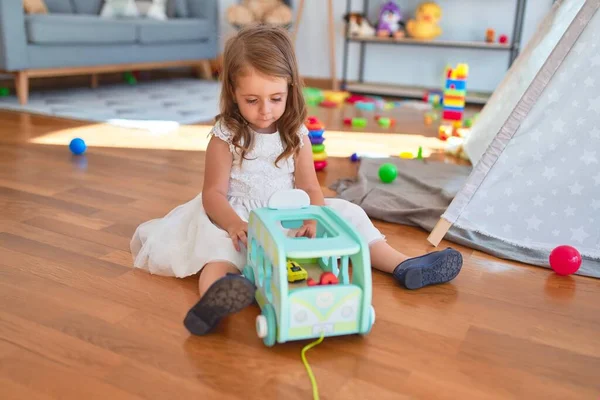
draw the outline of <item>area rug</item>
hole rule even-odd
[[[370,217],[384,221],[423,228],[427,233],[431,231],[456,194],[464,184],[471,171],[472,167],[428,161],[408,160],[393,157],[386,159],[362,159],[356,178],[344,179],[335,182],[330,188],[336,191],[339,197],[361,206]],[[501,258],[538,266],[548,268],[548,256],[545,252],[513,246],[506,242],[480,233],[452,226],[446,235],[445,239]],[[398,175],[394,182],[388,184],[381,182],[378,176],[379,165],[386,162],[394,163],[397,167]],[[585,276],[600,278],[600,262],[585,258],[577,274]]]
[[[211,121],[218,112],[220,85],[217,81],[210,81],[190,78],[153,81],[143,81],[133,85],[127,83],[102,85],[95,89],[87,87],[50,90],[32,90],[30,94],[28,104],[21,106],[14,95],[0,98],[0,108],[86,121],[102,122],[127,127],[145,129],[153,124],[179,125]]]

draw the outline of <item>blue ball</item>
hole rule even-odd
[[[69,145],[69,148],[73,154],[77,155],[81,155],[85,152],[87,147],[86,144],[83,139],[79,138],[73,138]]]
[[[351,160],[352,162],[356,162],[359,161],[359,155],[358,157],[357,153],[353,153],[351,156]]]

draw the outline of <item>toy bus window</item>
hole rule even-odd
[[[317,220],[317,238],[332,238],[338,236],[338,233],[327,224],[322,221],[318,216],[310,216],[312,217],[305,220]],[[300,228],[304,224],[304,219],[297,219],[294,217],[284,218],[279,221],[281,225],[284,229],[290,229],[292,230]]]

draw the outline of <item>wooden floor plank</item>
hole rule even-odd
[[[142,398],[122,390],[99,379],[50,359],[42,357],[38,354],[23,350],[11,356],[0,360],[0,376],[24,386],[33,391],[43,393],[54,399],[60,398],[77,399],[90,399],[105,400],[109,398],[113,400],[138,400]]]
[[[100,244],[88,241],[75,237],[65,235],[35,226],[39,223],[39,218],[45,217],[36,217],[36,218],[23,222],[8,221],[0,226],[0,232],[4,232],[51,246],[89,256],[100,258],[115,250],[113,248]]]
[[[121,275],[130,269],[102,260],[93,257],[89,257],[72,251],[62,249],[39,242],[8,233],[0,233],[0,255],[3,249],[9,249],[26,254],[56,262],[64,263],[72,268],[82,268],[100,277],[113,277]]]
[[[30,225],[35,227],[66,236],[70,238],[77,238],[91,243],[95,243],[106,247],[110,249],[129,250],[129,243],[131,238],[126,238],[101,230],[90,228],[76,224],[63,221],[54,217],[50,218],[42,217],[37,217],[31,219],[25,220],[24,224]]]
[[[27,316],[29,320],[40,322],[44,320],[55,318],[65,312],[74,312],[90,315],[110,323],[116,323],[134,313],[135,309],[127,305],[117,303],[109,299],[101,297],[83,289],[78,289],[50,280],[17,271],[13,268],[5,265],[0,262],[0,266],[5,270],[0,274],[1,279],[0,283],[2,303],[6,305],[6,312],[23,317]],[[86,301],[82,302],[83,297]]]

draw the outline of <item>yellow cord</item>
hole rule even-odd
[[[319,400],[319,394],[316,380],[313,374],[310,366],[306,358],[305,353],[312,348],[316,346],[322,342],[324,338],[324,333],[322,333],[321,337],[317,340],[307,345],[302,349],[301,356],[304,365],[306,369],[312,386],[313,396],[313,400]]]

